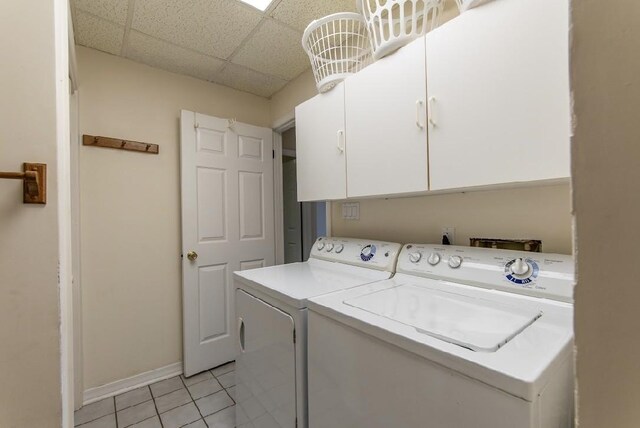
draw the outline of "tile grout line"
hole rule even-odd
[[[182,376],[179,376],[180,380],[187,391],[188,394],[192,401],[192,402],[197,410],[199,415],[200,415],[201,419],[207,428],[208,428],[208,425],[198,406],[193,397]],[[200,383],[202,382],[198,382],[193,385]]]
[[[73,427],[76,428],[80,428],[84,425],[97,421],[97,420],[108,416],[112,414],[116,415],[116,420],[117,418],[117,413],[115,407],[115,396],[111,397],[107,397],[99,401],[103,401],[109,399],[113,399],[114,407],[114,412],[112,413],[108,413],[104,415],[97,417],[94,419],[89,420],[77,425],[75,423],[75,413],[79,411],[84,407],[86,406],[82,405],[80,409],[74,411],[74,423]],[[116,428],[117,428],[117,421],[116,423]],[[90,404],[94,404],[96,403],[92,403]]]
[[[153,393],[150,387],[150,385],[147,385],[147,388],[149,388],[149,391],[153,401],[155,410],[156,410],[156,414],[158,418],[161,428],[164,428],[164,425],[160,415],[160,413],[157,407],[156,400],[156,398]],[[154,384],[161,382],[163,381],[158,381],[160,382],[155,382]]]
[[[116,396],[115,395],[111,398],[113,399],[114,413],[115,422],[116,428],[119,428],[118,416],[117,413],[116,400]]]

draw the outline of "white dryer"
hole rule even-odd
[[[309,424],[314,428],[564,428],[573,426],[573,261],[571,256],[488,249],[413,244],[405,246],[399,256],[397,274],[391,279],[311,299],[309,303],[308,347],[309,357]]]
[[[319,238],[314,245],[308,262],[274,266],[234,273],[235,295],[239,350],[236,362],[236,426],[286,428],[307,427],[307,303],[310,298],[390,278],[393,274],[401,245],[393,243],[342,238]]]

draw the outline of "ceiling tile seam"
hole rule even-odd
[[[159,42],[164,43],[183,50],[220,61],[225,62],[226,60],[222,58],[202,52],[192,48],[181,45],[165,39],[154,36],[144,32],[132,27],[131,31],[144,35],[144,36]]]
[[[130,30],[133,31],[158,42],[163,43],[176,48],[184,50],[188,52],[209,58],[214,59],[222,63],[218,68],[212,71],[212,73],[218,73],[224,70],[225,66],[231,62],[227,60],[213,55],[207,54],[194,49],[188,48],[166,40],[159,38],[133,28]],[[278,77],[252,69],[248,67],[243,67],[267,77]],[[131,58],[121,55],[123,57],[128,59],[132,59]],[[238,64],[232,64],[237,66]]]
[[[129,0],[128,3],[127,15],[125,23],[125,30],[124,32],[120,55],[123,57],[126,57],[128,49],[129,40],[129,36],[134,15],[135,7],[135,0]]]
[[[232,60],[237,54],[248,42],[252,38],[268,17],[264,15],[261,19],[248,34],[240,43],[234,50],[226,59],[227,61],[231,62]]]
[[[265,11],[265,15],[269,16],[273,16],[272,15],[283,0],[273,0],[269,6]]]
[[[243,89],[231,86],[228,84],[222,83],[221,81],[209,80],[204,80],[208,83],[210,83],[225,87],[226,88],[232,89],[236,91],[243,92],[250,95],[259,97],[263,98],[267,100],[270,100],[273,95],[281,90],[282,88],[274,92],[270,95],[261,95],[254,92],[250,92],[245,89]],[[189,76],[197,79],[199,78],[191,76]]]
[[[156,37],[135,29],[131,27],[131,31],[136,32],[156,41],[167,44],[174,47],[202,56],[220,61],[223,64],[217,69],[212,71],[212,73],[221,73],[226,65],[231,64],[236,67],[251,71],[264,77],[271,78],[286,82],[291,81],[280,76],[274,75],[239,64],[230,61],[222,58],[204,53],[194,49],[188,48],[166,40]],[[123,54],[121,54],[122,57],[130,59]],[[99,19],[103,18],[97,17]]]
[[[304,32],[297,28],[274,17],[270,16],[266,18],[274,22],[289,29],[300,35],[301,39]]]
[[[174,74],[179,76],[186,77],[209,83],[214,84],[230,89],[269,100],[272,95],[279,91],[279,90],[268,96],[262,95],[239,88],[223,83],[219,80],[207,79],[190,74],[181,72],[174,71],[151,65],[147,63],[137,60],[129,58],[124,58],[135,63],[140,64],[153,69],[162,71],[168,73]],[[95,48],[88,47],[95,50]]]
[[[304,74],[304,73],[308,72],[311,67],[309,67],[307,68],[296,76],[287,82],[287,85],[286,85],[277,91],[272,94],[269,99],[270,99],[277,94],[283,90],[288,86],[288,84],[294,81]]]
[[[84,10],[81,8],[75,7],[76,10],[92,17],[111,24],[124,29],[124,25],[114,21],[95,14],[89,11]],[[75,16],[74,19],[78,19]]]
[[[302,37],[303,33],[296,29],[284,23],[269,16],[264,16],[258,23],[250,33],[241,42],[227,59],[228,62],[238,65],[232,61],[238,54],[241,50],[250,40],[264,23],[268,20],[275,22],[276,24],[284,26],[293,30]],[[285,80],[289,80],[279,76],[275,76]]]
[[[287,83],[291,81],[288,79],[283,78],[279,76],[266,73],[254,69],[246,66],[228,61],[225,61],[224,67],[230,64],[236,67],[253,72],[260,75],[264,77],[275,79]],[[222,69],[218,71],[224,71],[224,68],[222,68]]]

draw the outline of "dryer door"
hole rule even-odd
[[[294,337],[294,321],[290,315],[237,288],[236,293],[236,309],[239,349],[239,355],[236,361],[236,421],[238,425],[247,425],[294,428],[296,424],[296,406],[295,373],[296,367]]]

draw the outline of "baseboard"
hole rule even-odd
[[[182,362],[177,362],[172,364],[127,378],[116,381],[103,385],[85,390],[83,394],[83,405],[85,405],[135,389],[144,386],[151,384],[155,382],[179,375],[183,373],[183,367]]]

